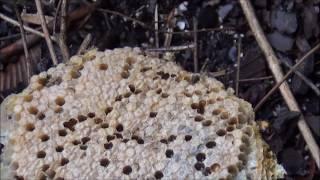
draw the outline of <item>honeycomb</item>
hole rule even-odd
[[[68,179],[219,179],[275,179],[284,173],[260,137],[254,119],[254,114],[250,104],[234,96],[232,88],[225,90],[223,84],[215,79],[187,72],[173,62],[144,55],[138,48],[123,48],[101,52],[92,50],[81,56],[75,56],[66,64],[60,64],[56,67],[32,77],[29,86],[19,94],[10,96],[2,105],[1,124],[1,140],[5,145],[1,160],[1,179],[53,179],[57,180]]]

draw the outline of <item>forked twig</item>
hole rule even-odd
[[[261,77],[253,78],[243,79],[239,79],[239,82],[244,82],[259,81],[273,79],[273,77],[271,76],[267,76],[265,77]]]
[[[0,14],[0,18],[7,22],[9,22],[11,24],[19,27],[20,26],[19,22],[1,13]],[[24,25],[23,24],[23,28],[27,31],[36,35],[43,37],[45,37],[45,34],[28,26]],[[53,36],[51,36],[51,39],[55,41],[57,41],[55,37]]]
[[[47,26],[46,21],[44,17],[43,11],[42,9],[42,5],[40,0],[35,0],[38,14],[40,18],[41,22],[41,24],[45,37],[50,54],[50,55],[52,59],[53,64],[56,65],[58,64],[58,62],[56,58],[56,54],[55,54],[52,42],[50,36]]]
[[[297,69],[303,62],[305,60],[312,54],[320,48],[320,42],[318,45],[313,48],[308,52],[300,59],[299,59],[295,65],[290,68],[290,69],[277,83],[260,101],[257,105],[256,104],[255,111],[256,111],[260,108],[271,95],[284,83],[286,83],[285,81],[293,72],[297,70]]]
[[[57,19],[59,13],[58,13],[61,7],[62,1],[63,0],[59,0],[59,1],[57,5],[55,14],[53,22],[53,30],[52,31],[54,35],[56,31],[56,27]]]
[[[299,71],[297,70],[292,71],[307,85],[314,91],[317,96],[320,96],[320,91],[318,87],[308,78]],[[281,63],[287,67],[287,68],[291,69],[292,67],[288,62],[284,61]]]
[[[299,107],[288,85],[285,81],[288,76],[289,76],[291,72],[294,67],[284,76],[283,75],[279,62],[273,50],[267,40],[266,36],[265,36],[261,27],[255,15],[254,10],[252,6],[250,1],[246,0],[241,0],[239,1],[245,15],[251,29],[259,45],[266,57],[269,67],[275,78],[277,82],[277,86],[280,87],[280,91],[286,103],[291,111],[296,111],[301,112]],[[318,167],[320,167],[320,151],[318,146],[303,116],[301,116],[297,124],[300,131]],[[300,63],[299,62],[294,66],[298,67]],[[304,60],[302,58],[301,62]]]

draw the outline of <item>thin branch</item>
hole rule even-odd
[[[55,54],[52,42],[50,38],[50,36],[47,26],[44,16],[42,8],[41,1],[39,0],[35,0],[38,13],[39,17],[40,17],[41,23],[42,28],[45,35],[45,37],[47,44],[52,60],[53,64],[56,65],[58,64],[58,62],[56,58],[56,54]]]
[[[59,0],[59,2],[58,2],[55,14],[53,24],[53,31],[52,31],[54,35],[56,31],[56,27],[57,19],[59,13],[58,13],[61,7],[62,1],[63,0]]]
[[[206,72],[206,75],[207,73],[209,77],[211,77],[215,78],[231,74],[232,73],[228,71],[224,69],[225,70],[221,70],[216,72]]]
[[[0,14],[0,18],[4,20],[5,21],[9,22],[11,24],[19,27],[20,26],[19,22],[1,13]],[[45,37],[45,34],[39,31],[25,25],[23,25],[24,29],[29,32],[37,35],[43,37]],[[55,37],[51,36],[51,39],[55,41],[57,41]]]
[[[104,9],[98,8],[97,10],[104,13],[107,13],[119,16],[134,22],[148,29],[154,29],[143,22],[141,21],[131,17],[119,12],[106,9]]]
[[[240,72],[241,60],[240,62],[241,58],[241,43],[242,39],[240,35],[238,38],[237,47],[237,64],[236,79],[236,83],[235,92],[238,97],[239,90],[239,86]]]
[[[303,80],[305,84],[309,86],[315,93],[318,96],[320,96],[320,91],[318,87],[308,78],[300,72],[297,70],[292,71],[302,80]],[[288,62],[284,61],[282,61],[282,65],[283,64],[290,69],[292,69],[292,67]]]
[[[219,31],[223,31],[228,32],[232,34],[235,32],[235,28],[231,27],[222,27],[224,28],[218,27],[220,28],[208,28],[200,29],[196,31],[187,31],[173,32],[172,28],[170,28],[166,31],[164,31],[158,30],[158,33],[171,34],[185,34],[197,32],[202,32]],[[155,29],[154,29],[145,23],[137,19],[133,18],[129,16],[119,12],[106,9],[103,9],[99,8],[97,10],[103,13],[106,13],[116,15],[122,17],[138,24],[141,25],[141,26],[153,31],[157,31],[156,27]],[[173,17],[174,11],[174,10],[170,12],[167,22],[169,23]],[[159,22],[156,19],[154,23]],[[169,37],[165,39],[170,39],[170,37]],[[168,27],[170,26],[169,24]]]
[[[77,55],[79,55],[83,53],[84,53],[84,52],[88,47],[91,42],[92,38],[92,36],[90,32],[89,34],[87,34],[80,46],[77,52]]]
[[[199,29],[196,31],[192,30],[178,31],[175,32],[171,31],[159,31],[159,33],[170,34],[189,34],[197,32],[197,33],[202,32],[220,31],[222,31],[227,32],[231,34],[235,33],[235,28],[230,27],[226,27],[222,28],[218,27],[220,28],[207,28]]]
[[[68,8],[67,0],[62,0],[61,13],[61,18],[60,33],[59,44],[64,61],[65,62],[67,62],[69,60],[70,56],[68,47],[66,43],[67,36],[66,38],[67,30],[67,6]]]
[[[273,77],[271,76],[267,76],[265,77],[252,78],[244,79],[239,79],[239,82],[244,82],[259,81],[273,79]]]
[[[174,16],[175,9],[172,9],[174,10],[170,10],[172,11],[170,12],[166,21],[166,26],[168,30],[166,31],[171,32],[173,32],[173,28],[171,27],[174,22],[175,25],[176,21],[177,20],[173,20],[173,22],[171,22]],[[165,33],[164,47],[169,47],[171,43],[173,34],[171,33],[167,33],[166,35]]]
[[[17,8],[17,6],[15,3],[14,8],[15,12],[20,26],[19,25],[20,29],[21,35],[23,46],[25,56],[26,60],[26,64],[27,78],[27,82],[29,82],[29,80],[32,74],[31,69],[31,60],[29,54],[27,43],[26,35],[23,27],[23,22],[21,18],[20,14]]]
[[[210,59],[208,58],[206,58],[200,69],[200,73],[203,73],[206,69]]]
[[[198,55],[198,49],[197,42],[198,42],[197,38],[198,40],[197,35],[197,29],[198,23],[196,17],[193,17],[193,32],[194,30],[193,37],[194,44],[193,55],[194,67],[194,71],[196,74],[199,70]]]
[[[296,64],[290,68],[290,69],[277,83],[260,101],[257,105],[256,104],[255,111],[256,111],[261,107],[272,94],[279,88],[292,73],[297,70],[297,69],[304,61],[305,60],[312,54],[317,51],[320,47],[320,42],[319,44],[306,53],[302,58],[298,60]]]
[[[254,10],[252,6],[250,1],[246,0],[241,0],[239,1],[245,15],[251,29],[258,43],[265,55],[270,69],[280,87],[280,91],[284,99],[288,106],[291,111],[296,111],[301,112],[299,107],[287,83],[285,80],[289,75],[291,70],[286,74],[288,75],[284,77],[278,60],[273,50],[267,40],[266,36],[265,36],[261,27],[255,15]],[[317,164],[318,168],[320,167],[320,150],[303,116],[301,116],[297,124],[300,131],[313,157]],[[294,66],[298,67],[299,63]],[[302,59],[301,63],[304,60]]]
[[[13,43],[5,47],[0,49],[0,62],[2,63],[6,63],[10,61],[10,57],[17,55],[22,52],[23,52],[23,44],[21,38]],[[74,22],[80,19],[83,19],[83,17],[90,13],[94,10],[95,4],[92,4],[88,5],[82,6],[75,10],[71,12],[68,16],[68,21],[67,25],[70,26],[72,22]],[[40,36],[33,34],[29,34],[26,36],[27,40],[28,47],[31,47],[41,40]],[[51,29],[52,29],[53,25],[52,23],[49,23],[48,27]]]
[[[154,48],[146,49],[146,51],[150,51],[151,53],[151,51],[155,52],[168,51],[179,51],[189,49],[193,49],[195,45],[193,44],[189,44],[187,45],[176,46],[172,46],[165,48],[167,47],[161,48]]]

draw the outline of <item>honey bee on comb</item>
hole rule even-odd
[[[215,79],[204,76],[197,76],[196,82],[193,74],[184,70],[173,62],[143,55],[138,48],[123,48],[101,52],[92,50],[83,55],[72,57],[68,63],[59,65],[31,78],[29,86],[19,94],[9,96],[3,103],[1,109],[1,142],[5,145],[1,160],[1,179],[11,178],[26,179],[197,179],[275,179],[284,175],[284,171],[261,138],[254,117],[254,113],[250,104],[236,97],[231,89],[225,89],[222,83]],[[51,81],[56,79],[60,80],[56,83]]]

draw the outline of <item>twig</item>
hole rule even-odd
[[[97,10],[104,13],[107,13],[119,16],[134,22],[148,29],[153,29],[153,28],[147,25],[143,22],[134,18],[131,17],[119,12],[106,9],[104,9],[98,8]]]
[[[58,2],[55,14],[53,24],[53,32],[52,30],[53,34],[55,34],[56,30],[56,25],[57,21],[58,13],[61,7],[62,1],[63,0],[59,0],[59,2]]]
[[[219,28],[207,28],[199,29],[196,31],[192,30],[178,31],[175,32],[171,31],[159,31],[159,33],[170,34],[186,34],[190,33],[190,34],[195,32],[200,33],[198,32],[203,32],[218,31],[230,32],[230,30],[232,34],[233,33],[235,32],[235,28],[231,27],[224,27],[222,30],[219,26]]]
[[[50,38],[50,36],[47,26],[44,16],[42,8],[41,1],[39,0],[35,0],[36,4],[37,11],[41,21],[41,25],[44,33],[45,35],[45,37],[47,44],[52,60],[53,64],[56,65],[58,64],[58,62],[56,58],[56,54],[55,54],[52,42]]]
[[[92,13],[89,13],[88,15],[83,18],[83,20],[81,20],[81,22],[77,25],[77,29],[81,29],[87,22],[91,17],[92,15]]]
[[[23,22],[21,18],[20,14],[17,8],[17,6],[15,3],[14,8],[19,24],[20,24],[21,39],[22,38],[23,47],[26,60],[26,65],[27,77],[27,81],[29,84],[29,80],[32,74],[31,69],[31,60],[29,54],[27,43],[26,36],[23,26]]]
[[[193,34],[194,46],[193,53],[194,67],[194,71],[196,74],[199,70],[198,55],[198,49],[197,42],[198,42],[197,38],[198,40],[197,35],[197,29],[198,23],[196,17],[193,17],[193,29],[194,33]]]
[[[261,99],[257,105],[256,104],[255,111],[256,111],[260,108],[271,95],[280,87],[280,91],[281,89],[281,85],[287,82],[284,81],[293,73],[293,72],[297,70],[297,69],[303,62],[305,60],[312,54],[320,48],[320,42],[319,44],[306,53],[301,59],[299,59],[295,65],[291,67],[289,71],[283,76],[271,90]]]
[[[159,48],[154,48],[146,49],[146,51],[152,51],[156,52],[167,51],[179,51],[189,49],[193,49],[195,45],[193,44],[187,44],[189,45],[174,46]]]
[[[67,25],[67,9],[68,3],[67,5],[67,0],[62,0],[61,13],[61,18],[60,33],[59,44],[64,61],[65,62],[67,62],[68,61],[70,56],[68,47],[66,43]]]
[[[297,103],[287,83],[288,82],[284,82],[287,77],[284,77],[280,67],[279,62],[274,53],[264,34],[262,29],[254,13],[254,10],[252,6],[250,1],[246,0],[239,0],[240,4],[243,10],[250,27],[258,43],[265,55],[270,69],[279,85],[280,86],[280,91],[284,99],[288,106],[291,111],[296,111],[301,112]],[[297,124],[300,131],[305,140],[312,155],[317,164],[318,168],[320,167],[320,151],[318,146],[303,116],[301,116]],[[294,67],[286,74],[289,76],[290,72]],[[297,67],[299,64],[298,62],[295,66]],[[283,82],[281,86],[280,85]]]
[[[171,24],[172,26],[171,21],[174,16],[174,13],[175,9],[173,9],[169,14],[167,20],[167,30],[168,28],[167,32],[173,32],[173,27],[172,29]],[[167,33],[166,35],[165,33],[164,47],[169,47],[171,43],[173,34],[171,33]],[[175,23],[175,22],[176,21],[172,22]]]
[[[77,55],[79,55],[83,53],[88,47],[92,39],[92,36],[90,32],[89,34],[87,34],[80,46],[77,52]]]
[[[159,24],[158,20],[159,22],[158,8],[158,4],[156,4],[155,9],[154,17],[155,23],[154,21],[155,25],[155,44],[156,48],[159,48],[159,31],[158,33],[159,29]],[[160,54],[156,53],[156,56],[159,57],[159,55]]]
[[[318,96],[320,96],[320,91],[312,81],[300,72],[297,70],[293,70],[293,71],[300,79],[304,81],[304,83],[310,87],[315,93]],[[292,67],[288,62],[284,61],[282,61],[282,65],[283,64],[290,69],[292,69]]]
[[[257,81],[268,80],[274,78],[271,76],[268,76],[264,77],[253,78],[243,79],[239,79],[239,82],[246,82]]]
[[[14,25],[19,27],[20,26],[19,22],[1,13],[0,14],[0,18]],[[37,35],[43,37],[45,37],[44,33],[41,32],[25,25],[23,25],[24,29],[29,32]],[[55,37],[51,36],[52,40],[57,41]]]
[[[235,92],[238,97],[239,89],[239,84],[240,74],[241,56],[241,36],[238,37],[237,48],[237,64],[236,79],[236,83]]]

